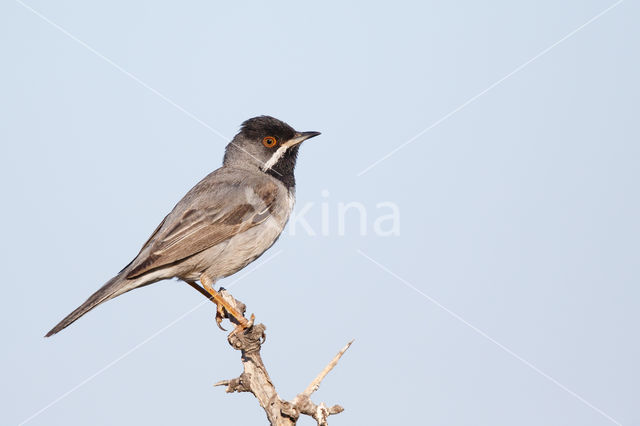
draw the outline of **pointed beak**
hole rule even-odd
[[[296,133],[293,138],[286,142],[285,145],[288,147],[296,145],[308,139],[312,138],[321,134],[320,132],[313,131],[309,131],[307,132],[296,132]]]

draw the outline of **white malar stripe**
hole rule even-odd
[[[286,151],[288,147],[287,145],[281,145],[276,151],[269,160],[265,163],[263,167],[263,171],[267,171],[277,163],[279,159],[283,156]]]

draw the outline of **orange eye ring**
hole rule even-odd
[[[277,143],[275,137],[269,136],[265,137],[264,137],[262,142],[265,147],[270,148],[274,147]]]

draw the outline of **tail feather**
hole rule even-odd
[[[137,287],[132,281],[125,278],[122,272],[110,280],[97,291],[93,294],[81,305],[67,316],[44,336],[49,337],[57,333],[67,327],[88,312],[100,304],[109,300],[134,288]]]

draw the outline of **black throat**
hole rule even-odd
[[[299,147],[299,145],[295,145],[285,151],[285,152],[275,165],[270,168],[266,173],[274,177],[282,182],[288,190],[295,188],[295,178],[294,173]]]

